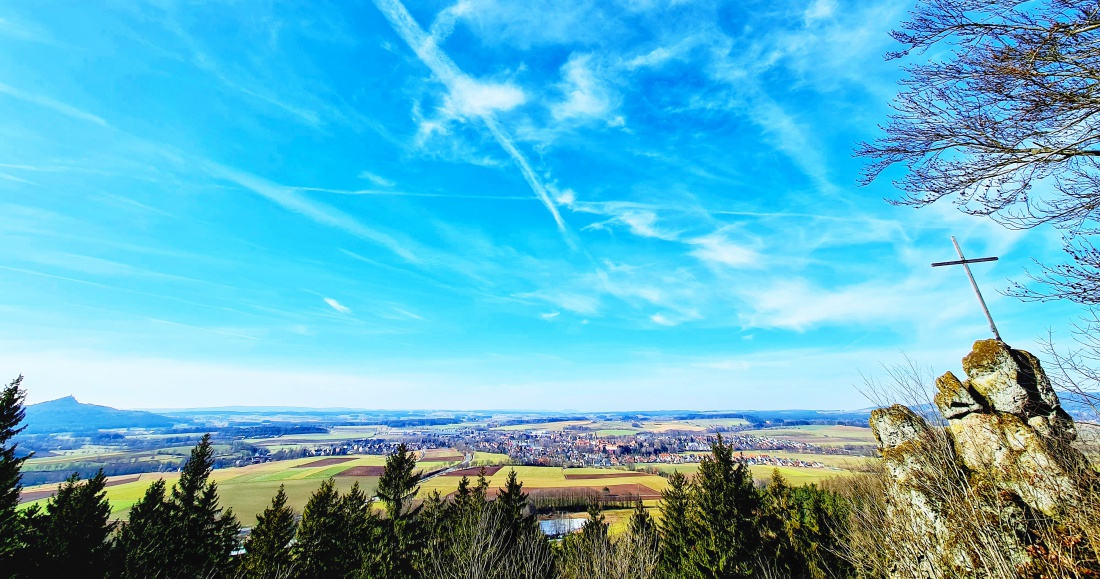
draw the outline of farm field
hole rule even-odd
[[[512,461],[511,457],[505,454],[481,452],[474,452],[473,465],[477,466],[484,465],[508,464]]]
[[[630,485],[638,484],[657,494],[666,487],[665,479],[657,475],[620,470],[591,468],[579,469],[564,469],[557,467],[529,466],[505,466],[487,478],[490,489],[503,487],[510,471],[514,469],[526,493],[537,490],[590,488],[600,490],[606,487],[625,484]],[[430,479],[422,484],[421,494],[437,491],[444,496],[456,490],[461,479],[453,476],[441,476]],[[591,475],[602,474],[606,478],[579,478],[575,475]]]
[[[755,481],[767,481],[771,480],[773,472],[777,469],[790,485],[797,485],[818,483],[825,479],[849,475],[851,471],[836,469],[819,469],[788,467],[778,467],[767,465],[751,465],[749,469]],[[639,467],[654,467],[663,472],[681,472],[688,476],[694,475],[698,468],[698,464],[640,464]]]
[[[600,437],[621,436],[632,436],[642,431],[641,430],[630,428],[607,428],[603,429],[599,429],[595,431],[596,436]]]
[[[758,454],[765,454],[775,457],[801,460],[811,462],[820,462],[829,467],[847,470],[857,470],[863,465],[875,462],[877,458],[866,456],[857,456],[792,452],[788,451],[762,451]]]
[[[717,418],[707,419],[648,421],[643,422],[580,420],[521,424],[497,427],[492,430],[507,431],[520,431],[543,430],[554,432],[560,432],[570,428],[582,427],[594,431],[599,437],[616,436],[631,436],[642,432],[665,433],[674,431],[695,432],[703,432],[719,427],[739,427],[749,425],[746,420],[739,418]]]
[[[256,515],[267,506],[281,484],[285,485],[290,505],[300,513],[311,493],[328,477],[334,477],[338,488],[346,491],[357,481],[366,492],[373,492],[377,482],[377,476],[337,476],[349,468],[371,466],[381,468],[385,461],[385,456],[355,456],[352,460],[335,465],[303,466],[318,461],[318,457],[307,458],[214,470],[211,478],[217,482],[222,506],[232,508],[244,526],[254,525]],[[178,479],[178,473],[172,472],[111,477],[110,481],[121,479],[133,481],[106,487],[107,497],[111,504],[113,517],[123,519],[127,516],[130,508],[144,493],[146,488],[161,477],[170,485]],[[57,490],[57,484],[23,488],[24,496]],[[46,497],[20,505],[26,507],[39,502],[44,506]]]
[[[575,420],[573,421],[558,421],[537,423],[519,424],[496,427],[491,430],[508,431],[546,430],[549,431],[562,431],[569,427],[583,426],[590,427],[596,423],[590,420]]]
[[[385,456],[357,456],[333,465],[332,459],[314,457],[215,470],[211,478],[217,482],[222,507],[232,508],[244,526],[255,524],[255,516],[267,507],[280,484],[285,485],[289,504],[300,513],[311,494],[325,478],[334,477],[338,488],[345,492],[357,481],[366,492],[373,492],[385,460]],[[646,504],[655,504],[655,496],[665,487],[665,479],[656,475],[609,469],[564,469],[553,467],[504,466],[487,478],[491,489],[503,487],[510,469],[514,468],[526,491],[590,488],[600,490],[606,487],[628,491],[636,488],[650,497]],[[114,518],[125,519],[134,503],[140,499],[149,485],[162,477],[171,486],[178,478],[178,473],[148,473],[119,477],[111,477],[110,482],[126,481],[106,487]],[[436,476],[421,483],[421,498],[436,490],[444,496],[456,490],[461,476]],[[58,485],[41,485],[24,489],[25,496],[54,491]],[[372,472],[370,476],[339,476],[350,469]],[[45,503],[44,497],[24,503],[20,507]],[[421,468],[432,468],[441,463],[419,463]],[[595,474],[602,478],[589,478]]]
[[[746,420],[739,418],[717,418],[713,419],[698,419],[679,421],[668,421],[650,422],[642,423],[645,430],[653,432],[666,432],[678,430],[696,432],[700,432],[719,427],[737,427],[746,426],[749,424]]]
[[[876,445],[871,430],[867,428],[831,425],[806,425],[740,431],[739,435],[781,438],[822,446],[841,447],[848,445],[872,447]]]
[[[283,436],[254,438],[244,439],[245,442],[259,446],[269,447],[278,446],[282,448],[291,448],[301,445],[309,445],[319,443],[372,438],[378,436],[380,432],[385,431],[386,427],[375,426],[359,427],[334,426],[330,428],[330,433],[320,433],[298,434]]]

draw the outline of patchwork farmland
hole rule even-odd
[[[184,430],[123,429],[90,436],[78,433],[54,433],[21,440],[37,454],[25,463],[22,507],[43,503],[57,490],[57,482],[75,471],[86,478],[102,467],[109,476],[106,490],[114,518],[123,519],[151,483],[161,478],[171,485],[202,431],[212,431],[217,464],[213,474],[223,506],[232,509],[247,527],[268,504],[280,485],[285,486],[290,505],[300,512],[311,494],[328,477],[343,491],[355,484],[373,494],[387,455],[402,442],[414,450],[419,469],[427,475],[421,484],[420,499],[436,492],[445,497],[456,491],[463,475],[474,481],[483,471],[492,496],[513,470],[537,507],[567,512],[595,499],[614,509],[640,500],[655,506],[671,472],[693,475],[715,436],[721,435],[748,465],[755,479],[766,482],[776,470],[792,484],[812,483],[866,468],[873,442],[869,429],[835,424],[787,425],[776,427],[731,416],[582,417],[539,419],[505,415],[379,419],[369,425],[348,424],[364,417],[344,415],[319,416],[250,414],[217,415],[213,410],[190,416],[202,427]]]

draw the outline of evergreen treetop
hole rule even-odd
[[[21,432],[26,426],[19,426],[24,417],[24,402],[26,394],[20,387],[23,379],[21,375],[6,385],[0,393],[0,563],[4,562],[18,548],[17,537],[18,521],[16,511],[21,490],[21,481],[20,469],[29,456],[16,458],[17,445],[11,442],[12,438]]]

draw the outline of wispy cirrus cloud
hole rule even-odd
[[[502,107],[512,108],[521,102],[520,93],[506,86],[482,84],[466,75],[437,44],[434,38],[426,34],[399,0],[375,0],[376,5],[386,17],[399,35],[433,74],[448,90],[448,98],[458,109],[479,117],[500,145],[514,161],[532,190],[551,214],[559,230],[566,233],[566,225],[540,177],[533,170],[530,163],[492,113]]]
[[[102,127],[110,127],[109,123],[103,118],[47,96],[28,92],[0,83],[0,93],[16,99],[49,109],[68,117],[98,125]]]
[[[213,163],[207,163],[205,168],[212,176],[232,182],[270,200],[288,210],[304,216],[320,224],[337,228],[357,237],[382,245],[397,255],[411,262],[417,262],[418,258],[413,252],[390,235],[366,226],[357,219],[335,208],[310,199],[291,188],[276,184],[253,174]]]
[[[359,173],[358,177],[362,179],[366,179],[379,186],[384,187],[393,187],[396,183],[391,180],[366,170],[365,170]]]
[[[697,247],[688,253],[705,262],[736,268],[751,268],[760,266],[760,256],[757,252],[742,245],[733,242],[721,233],[716,233],[705,236],[691,239],[686,242]]]
[[[351,314],[352,310],[335,299],[328,297],[324,297],[322,300],[334,310],[342,314]]]

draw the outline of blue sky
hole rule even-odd
[[[901,63],[882,60],[908,7],[902,2],[619,0],[524,1],[162,2],[41,2],[0,4],[0,368],[25,375],[31,403],[73,393],[83,401],[127,407],[183,407],[243,404],[407,408],[649,409],[854,408],[870,405],[854,387],[904,354],[939,371],[958,369],[959,359],[988,329],[961,270],[929,269],[929,262],[954,258],[948,235],[957,235],[970,256],[998,254],[1002,261],[974,267],[1003,335],[1015,347],[1032,348],[1048,328],[1063,336],[1074,310],[1063,304],[1024,304],[996,293],[1034,259],[1058,259],[1058,235],[1049,231],[1011,232],[943,205],[920,210],[892,207],[889,177],[860,188],[853,144],[875,136],[888,111]]]

